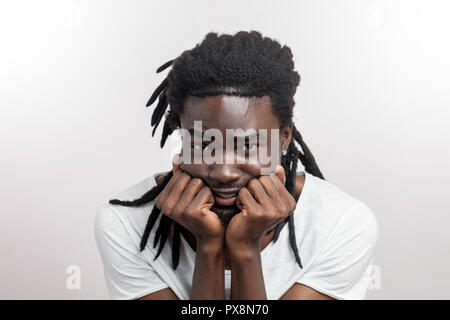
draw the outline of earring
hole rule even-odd
[[[287,150],[282,150],[282,154],[284,157],[287,153]]]

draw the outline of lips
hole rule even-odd
[[[223,192],[215,191],[213,190],[214,197],[215,201],[215,203],[221,206],[232,206],[234,205],[237,198],[238,189],[231,192]]]
[[[214,196],[215,201],[218,205],[225,206],[230,206],[234,205],[235,202],[237,198],[237,196],[236,196],[229,198],[223,198],[219,196],[215,195]]]

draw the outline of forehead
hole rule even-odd
[[[215,128],[225,131],[225,129],[264,129],[279,128],[279,119],[273,114],[271,101],[269,96],[259,97],[245,97],[225,95],[197,98],[199,97],[189,97],[186,101],[184,106],[183,113],[180,117],[181,127],[189,130],[194,125],[194,121],[202,121],[203,126],[209,128]]]

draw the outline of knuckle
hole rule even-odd
[[[202,193],[206,193],[207,196],[212,195],[212,191],[211,190],[208,186],[204,185],[203,185],[199,192],[199,194]]]
[[[188,173],[184,172],[182,172],[181,175],[181,179],[184,180],[190,180],[191,178],[191,177]]]
[[[160,197],[158,196],[156,200],[156,204],[155,204],[158,209],[162,210],[162,201]]]
[[[188,206],[184,211],[184,216],[188,218],[191,218],[195,216],[195,210],[192,206]]]
[[[280,212],[282,212],[276,209],[273,209],[269,211],[269,215],[267,215],[271,218],[269,219],[272,220],[279,218]]]
[[[248,184],[250,188],[255,188],[258,184],[257,180],[258,181],[259,180],[254,179],[252,180],[248,183]]]
[[[169,216],[172,214],[172,206],[166,202],[163,205],[161,211],[162,209],[163,213]]]
[[[263,218],[267,215],[266,214],[263,210],[259,209],[256,209],[254,212],[254,216],[259,219]]]
[[[172,213],[172,215],[175,216],[180,216],[182,213],[181,207],[178,205],[177,205],[173,208]]]
[[[284,202],[280,202],[280,204],[278,206],[280,215],[284,215],[285,214],[289,211],[287,206],[286,206]]]
[[[271,202],[270,201],[267,205],[267,210],[268,214],[272,214],[277,213],[278,209],[279,211],[278,207],[277,207]]]
[[[203,187],[204,185],[204,183],[202,179],[195,177],[197,178],[193,178],[191,181],[191,183],[195,186]]]

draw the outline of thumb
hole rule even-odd
[[[281,181],[283,184],[284,185],[286,181],[285,171],[283,167],[281,165],[277,165],[276,168],[276,173],[275,173]]]
[[[173,174],[180,170],[180,166],[182,162],[182,160],[179,154],[175,154],[172,159]]]

